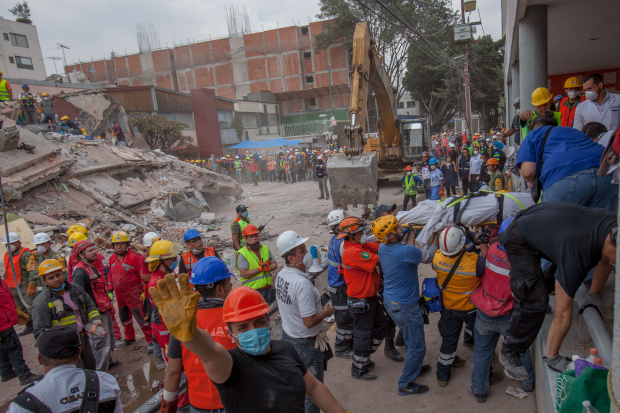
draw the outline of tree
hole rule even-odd
[[[495,122],[491,122],[491,112],[493,108],[497,114],[497,110],[500,99],[500,95],[503,90],[503,81],[504,77],[503,68],[503,62],[504,38],[494,42],[489,34],[477,40],[478,42],[470,44],[468,53],[470,65],[469,66],[471,74],[470,81],[472,110],[480,114],[480,130],[484,131],[490,129],[497,121],[497,117],[495,117]]]
[[[235,114],[231,123],[230,127],[236,130],[237,137],[239,140],[243,140],[242,138],[244,127],[243,122],[240,116],[241,115]]]
[[[186,136],[182,134],[182,130],[189,126],[186,124],[167,120],[167,119],[157,115],[152,115],[145,113],[138,112],[130,115],[129,123],[141,133],[144,139],[151,149],[159,149],[165,152],[176,146],[182,146],[190,144],[192,141],[191,137]]]
[[[22,4],[18,2],[13,8],[7,10],[12,14],[17,17],[16,20],[17,22],[28,23],[33,23],[30,19],[31,13],[27,2],[23,0]]]
[[[116,53],[112,50],[110,56],[110,60],[112,60],[116,57],[117,57]]]

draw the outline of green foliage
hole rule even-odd
[[[242,138],[244,127],[243,122],[241,118],[238,114],[235,114],[231,123],[231,128],[235,129],[237,136],[238,140],[243,140]]]
[[[228,122],[224,121],[220,121],[219,124],[219,128],[222,129],[228,129],[230,126]]]
[[[170,121],[160,116],[137,112],[130,115],[129,123],[141,133],[144,139],[151,149],[160,149],[165,152],[176,146],[182,146],[191,144],[192,138],[182,134],[182,130],[189,126],[183,123]]]
[[[31,12],[27,2],[23,0],[22,4],[18,2],[13,8],[7,10],[12,14],[17,17],[16,21],[27,23],[32,23],[31,19],[30,21]]]
[[[112,60],[116,57],[117,57],[116,53],[112,50],[110,54],[110,60]]]
[[[196,145],[190,144],[183,145],[178,145],[173,148],[169,150],[170,153],[176,156],[180,159],[200,159],[200,147]]]

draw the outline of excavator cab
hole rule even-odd
[[[408,163],[422,162],[422,153],[428,150],[427,137],[426,120],[422,118],[423,119],[411,120],[401,120],[401,139],[403,151],[403,162]]]

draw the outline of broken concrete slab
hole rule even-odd
[[[102,204],[106,206],[110,207],[115,205],[114,201],[111,200],[97,192],[94,188],[87,184],[82,182],[75,178],[70,178],[66,180],[69,185],[78,190],[85,192],[89,196],[93,198]]]
[[[122,207],[127,208],[134,206],[143,202],[151,200],[159,195],[159,191],[151,187],[146,183],[137,178],[129,178],[121,182],[122,185],[119,189],[119,196],[117,199],[118,204]]]
[[[61,225],[60,221],[34,211],[30,211],[20,215],[20,217],[25,219],[29,222],[35,224]]]
[[[36,146],[33,154],[30,154],[25,151],[16,149],[6,152],[0,154],[0,176],[6,177],[10,175],[28,168],[43,161],[48,158],[56,156],[61,153],[62,148],[55,144],[23,128],[18,127],[20,142],[24,142],[28,144]]]
[[[3,187],[7,202],[14,199],[20,199],[23,193],[48,181],[59,177],[70,167],[73,162],[61,155],[53,158],[49,158],[18,172],[11,175],[3,179]]]
[[[101,192],[105,195],[110,198],[114,198],[119,194],[119,190],[122,184],[107,173],[99,173],[82,177],[80,180]]]
[[[60,95],[59,97],[74,106],[78,111],[79,127],[86,129],[91,136],[99,136],[108,131],[109,125],[109,118],[115,109],[119,107],[118,101],[108,94],[102,89],[98,89]]]

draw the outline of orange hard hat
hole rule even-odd
[[[498,159],[494,158],[490,158],[487,162],[487,166],[490,165],[499,165],[499,163]]]
[[[343,218],[339,225],[340,233],[337,237],[337,239],[341,239],[348,235],[352,235],[364,229],[365,224],[363,220],[359,218],[352,216],[347,217]]]
[[[406,170],[407,171],[412,171],[412,167],[411,165],[407,165]]]
[[[226,323],[231,322],[239,322],[249,320],[267,314],[270,308],[258,291],[250,287],[244,286],[240,286],[231,291],[224,302],[222,322]]]
[[[250,224],[245,226],[242,233],[243,237],[245,237],[249,235],[255,235],[260,234],[260,232],[255,225]]]

